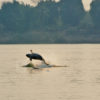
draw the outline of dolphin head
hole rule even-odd
[[[31,54],[27,54],[25,55],[29,58],[31,58]]]

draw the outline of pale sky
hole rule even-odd
[[[92,2],[92,0],[82,0],[82,1],[84,5],[84,9],[87,11],[89,11],[91,9],[90,5]]]
[[[37,4],[38,3],[36,2],[40,0],[15,0],[18,1],[21,3],[24,2],[24,4],[30,4],[28,5],[33,6]],[[90,9],[90,2],[91,4],[92,0],[82,0],[82,1],[84,5],[84,9],[87,11],[91,10]],[[3,2],[13,2],[13,0],[0,0],[0,9],[2,6]],[[55,0],[58,1],[60,0]]]

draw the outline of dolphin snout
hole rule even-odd
[[[31,55],[30,54],[26,54],[26,55],[29,59]]]

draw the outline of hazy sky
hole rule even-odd
[[[33,5],[38,3],[36,2],[40,0],[15,0],[18,1],[21,3],[24,2],[24,4],[28,4],[32,6],[35,6]],[[84,5],[85,10],[88,10],[86,11],[90,10],[90,2],[91,4],[92,0],[82,0],[82,1]],[[2,6],[3,2],[13,2],[13,0],[0,0],[0,9]],[[60,1],[58,0],[57,0],[55,1]]]
[[[88,11],[91,9],[90,5],[92,2],[92,0],[82,0],[82,1],[84,5],[84,9]]]

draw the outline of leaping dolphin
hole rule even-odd
[[[40,60],[44,62],[44,63],[48,65],[40,54],[35,53],[34,54],[32,50],[30,50],[31,54],[26,54],[26,55],[30,60],[31,62],[32,60],[33,59]]]

